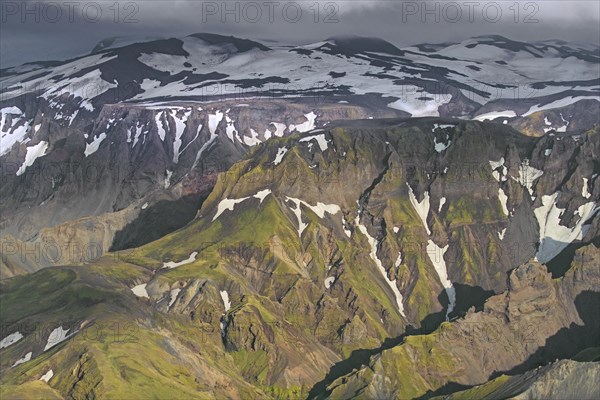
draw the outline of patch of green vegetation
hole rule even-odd
[[[57,268],[47,268],[30,275],[26,275],[3,281],[1,285],[0,300],[2,307],[0,314],[0,325],[6,326],[28,317],[44,313],[53,315],[58,313],[61,309],[82,310],[89,305],[104,299],[100,290],[95,290],[86,285],[72,283],[76,280],[76,273],[69,269]],[[92,291],[88,294],[84,293],[88,290]],[[82,300],[86,304],[79,304]]]
[[[276,400],[297,400],[306,397],[306,390],[299,386],[292,386],[287,388],[283,388],[278,386],[267,386],[264,391],[273,399]]]
[[[34,399],[57,400],[61,400],[65,398],[45,382],[38,380],[32,380],[34,381],[25,382],[20,385],[2,385],[0,388],[0,398],[4,400],[29,400]]]
[[[411,310],[416,310],[416,316],[420,322],[434,311],[434,307],[437,303],[437,297],[429,283],[437,281],[439,279],[428,266],[427,262],[418,254],[413,254],[414,262],[417,268],[418,277],[415,281],[414,287],[407,297],[407,308]],[[406,262],[410,260],[405,260]]]
[[[476,220],[476,216],[477,210],[476,205],[473,199],[466,196],[464,196],[455,201],[450,201],[446,215],[446,219],[450,222],[451,226],[456,225],[473,224]]]
[[[241,350],[230,353],[233,357],[235,362],[243,377],[251,381],[256,383],[260,386],[265,386],[268,384],[269,364],[269,357],[267,352],[262,350],[252,351],[245,350]]]

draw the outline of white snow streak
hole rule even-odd
[[[411,187],[407,181],[407,185],[409,194],[409,199],[411,203],[415,209],[418,215],[421,219],[426,230],[428,235],[432,234],[427,224],[427,219],[430,207],[429,194],[426,190],[424,193],[423,200],[420,202],[418,202]]]
[[[147,285],[146,283],[132,287],[131,290],[137,297],[149,298],[149,296],[146,289]]]
[[[86,158],[87,157],[96,152],[98,149],[103,140],[107,138],[106,133],[102,132],[99,136],[95,137],[92,143],[86,143],[86,148],[84,152]]]
[[[289,150],[285,147],[280,147],[277,152],[275,159],[273,162],[274,165],[278,165],[282,160],[284,156],[287,152]]]
[[[0,349],[5,348],[17,342],[24,337],[19,331],[10,334],[0,341]]]
[[[198,254],[198,251],[193,251],[188,258],[179,262],[170,261],[170,262],[163,263],[163,267],[161,268],[167,268],[171,269],[179,267],[184,265],[189,264],[195,261]]]
[[[45,374],[41,376],[40,380],[44,381],[48,383],[50,379],[54,376],[53,370],[51,369],[45,373]]]
[[[378,269],[382,275],[385,281],[393,292],[398,309],[399,313],[404,317],[405,317],[403,302],[403,297],[396,284],[396,280],[390,280],[386,271],[381,262],[377,256],[378,243],[376,239],[370,236],[367,229],[364,225],[360,224],[360,216],[357,216],[355,222],[359,229],[365,236],[371,248],[370,257],[375,263]]]
[[[28,352],[24,357],[16,361],[12,366],[12,367],[16,367],[18,365],[22,364],[31,360],[32,354],[32,352]]]
[[[44,349],[46,351],[64,341],[75,334],[77,332],[74,332],[69,335],[67,334],[70,329],[63,329],[61,325],[52,331],[47,339],[47,343]]]
[[[508,198],[502,188],[499,188],[498,191],[498,197],[502,207],[502,209],[505,215],[509,216],[509,212],[507,206],[507,202]]]
[[[449,279],[446,264],[444,259],[444,255],[450,246],[447,245],[442,248],[437,245],[430,239],[427,246],[427,253],[443,286],[444,287],[449,299],[449,305],[446,314],[446,319],[448,319],[448,315],[453,311],[456,303],[456,293],[452,283]]]
[[[325,134],[317,134],[319,135],[314,135],[303,138],[298,141],[301,142],[309,142],[315,139],[322,152],[328,149],[328,142],[326,138],[325,139]]]
[[[220,293],[221,299],[222,299],[225,310],[225,314],[226,313],[231,309],[231,304],[228,293],[226,290],[221,290]]]
[[[16,173],[17,177],[18,176],[24,173],[27,167],[32,166],[36,159],[44,156],[48,147],[48,142],[42,141],[36,145],[29,147],[27,147],[27,151],[24,162]]]

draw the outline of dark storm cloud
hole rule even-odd
[[[600,34],[600,10],[598,1],[521,1],[515,7],[515,1],[326,1],[155,1],[9,1],[1,0],[0,54],[2,67],[29,61],[72,57],[89,52],[99,40],[112,36],[161,37],[183,36],[195,32],[209,32],[246,37],[266,41],[301,43],[321,40],[331,36],[350,34],[381,37],[399,46],[405,46],[418,43],[457,41],[477,35],[498,34],[519,40],[560,39],[598,43]]]

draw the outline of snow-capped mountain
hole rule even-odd
[[[254,41],[210,34],[196,34],[178,39],[168,39],[129,44],[118,48],[96,49],[93,54],[48,67],[31,65],[5,70],[2,78],[3,102],[31,93],[50,101],[67,94],[78,100],[81,108],[88,111],[107,102],[124,101],[137,103],[182,100],[204,101],[218,99],[260,96],[295,97],[304,96],[351,97],[375,94],[391,107],[404,111],[413,116],[445,116],[468,117],[476,115],[483,106],[504,100],[516,102],[510,109],[520,115],[537,110],[560,99],[569,99],[570,104],[580,99],[598,98],[600,87],[598,80],[599,51],[597,47],[570,46],[565,43],[548,42],[531,44],[513,41],[497,36],[484,36],[449,45],[436,46],[434,51],[418,46],[401,49],[381,39],[353,37],[334,38],[302,46],[267,46]],[[103,46],[113,46],[119,42],[109,40]]]

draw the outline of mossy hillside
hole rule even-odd
[[[223,357],[222,347],[210,344],[194,325],[184,322],[179,322],[179,329],[173,329],[172,319],[154,318],[154,327],[146,326],[145,311],[129,309],[125,310],[105,302],[88,309],[91,323],[82,328],[76,335],[41,355],[35,354],[32,360],[9,371],[2,379],[3,386],[24,385],[24,394],[29,393],[29,381],[36,380],[51,367],[55,374],[50,383],[62,396],[90,397],[92,393],[108,398],[132,398],[137,393],[152,393],[158,398],[168,398],[174,393],[189,398],[205,398],[219,395],[220,389],[198,375],[198,367],[228,379],[238,379],[230,372],[235,371],[234,363]],[[248,395],[256,396],[260,394],[240,379],[234,386]],[[27,337],[3,352],[23,343],[28,344]],[[202,354],[201,359],[196,356],[198,348]],[[143,302],[136,302],[144,309]],[[132,319],[135,314],[141,319]],[[75,280],[71,285],[78,285]],[[207,352],[207,348],[215,349]]]
[[[174,280],[195,277],[223,278],[223,273],[229,274],[239,269],[240,264],[224,270],[222,268],[237,257],[249,257],[262,265],[256,264],[253,268],[262,268],[276,274],[300,274],[297,258],[300,247],[297,235],[288,216],[284,214],[278,201],[270,195],[263,200],[262,204],[236,204],[235,213],[226,211],[204,230],[191,226],[192,232],[181,232],[173,234],[180,237],[169,238],[169,241],[177,242],[180,250],[176,260],[185,259],[194,251],[199,251],[196,261],[164,272],[164,274]],[[248,201],[258,203],[258,199],[249,199]],[[211,266],[217,266],[214,270]]]
[[[479,399],[481,400],[494,398],[494,393],[504,387],[507,383],[511,381],[511,377],[507,375],[502,375],[482,385],[471,388],[443,397],[435,397],[432,399],[440,400],[444,399],[451,400],[464,400]]]
[[[466,195],[449,201],[448,208],[445,219],[449,224],[451,228],[458,225],[468,225],[473,224],[477,221],[480,221],[483,216],[483,210],[478,207],[479,205],[469,196]]]
[[[412,270],[406,268],[402,280],[407,279],[408,281],[404,296],[404,302],[412,320],[419,322],[423,321],[426,317],[443,309],[443,305],[439,301],[440,296],[446,296],[443,288],[436,273],[432,268],[429,262],[416,252],[415,254],[407,253],[404,265],[413,265]]]
[[[95,261],[82,267],[82,269],[101,276],[109,280],[117,282],[133,282],[146,279],[150,274],[151,270],[148,266],[135,264],[126,262],[124,258],[134,258],[138,249],[130,249],[107,254]]]
[[[62,395],[51,387],[45,382],[38,380],[32,380],[19,385],[2,385],[0,388],[0,398],[7,400],[26,400],[35,399],[58,400],[65,399]]]
[[[402,255],[402,262],[397,270],[406,308],[412,320],[421,321],[429,314],[440,311],[441,307],[438,298],[443,289],[427,253],[427,236],[422,222],[407,197],[403,194],[390,198],[385,214],[386,221],[393,221],[387,223],[387,231],[386,242],[392,252],[388,262],[392,265],[400,251]],[[393,231],[394,227],[400,228],[398,234]]]
[[[56,301],[67,289],[70,283],[77,279],[76,273],[68,269],[58,268],[52,269],[45,269],[30,275],[19,276],[11,279],[0,282],[0,301],[2,305],[2,309],[0,313],[0,323],[4,328],[16,322],[21,319],[40,313],[50,311],[56,307]]]
[[[409,336],[402,345],[383,351],[379,357],[374,361],[375,372],[393,378],[389,386],[393,388],[405,398],[416,398],[422,396],[430,390],[436,390],[454,377],[460,369],[459,360],[454,359],[450,353],[437,345],[435,335],[425,335],[421,336]]]
[[[374,262],[368,255],[369,251],[363,246],[368,246],[363,235],[355,231],[352,237],[352,245],[345,248],[342,252],[344,263],[344,272],[341,276],[339,284],[346,290],[351,289],[357,296],[356,306],[359,308],[359,312],[372,337],[382,340],[390,335],[399,334],[405,324],[404,318],[399,314],[397,305],[394,297]],[[347,292],[342,292],[334,292],[340,301]],[[386,321],[381,322],[383,314],[387,309]],[[333,285],[334,289],[338,282]]]

